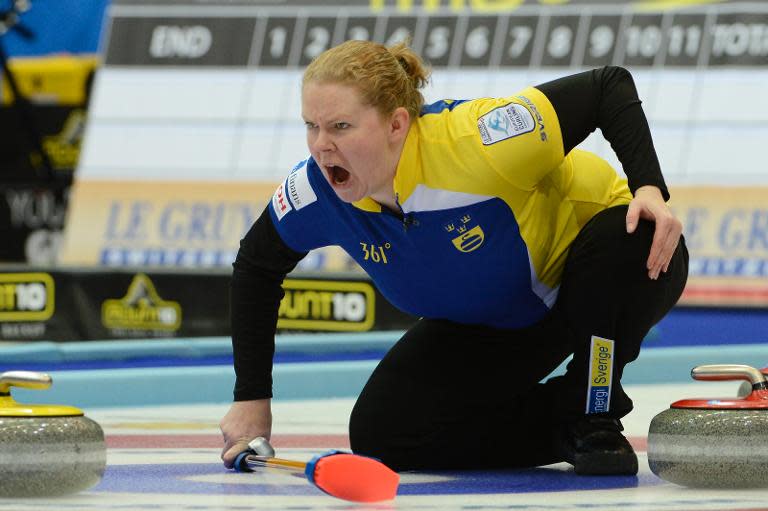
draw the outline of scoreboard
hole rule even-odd
[[[342,5],[250,6],[217,5],[191,6],[165,5],[151,7],[118,3],[112,9],[112,26],[106,57],[107,66],[172,66],[302,68],[324,50],[347,39],[372,40],[390,45],[405,39],[434,68],[510,69],[548,67],[590,67],[618,65],[640,68],[670,67],[691,68],[762,66],[768,64],[768,4],[712,4],[662,11],[637,10],[632,3],[542,6],[525,5],[492,13],[442,7],[429,10],[411,7],[409,13],[395,7],[373,11],[371,7]]]
[[[405,39],[433,67],[433,79],[424,92],[427,101],[509,95],[527,86],[584,69],[619,64],[633,71],[667,176],[674,182],[718,184],[753,184],[765,181],[762,169],[753,167],[768,131],[768,103],[763,98],[768,76],[768,2],[657,1],[623,2],[600,0],[374,0],[329,4],[316,0],[188,0],[116,0],[110,8],[103,53],[105,61],[97,77],[84,153],[78,172],[81,177],[115,178],[226,179],[275,182],[307,154],[300,114],[299,86],[302,69],[322,51],[348,38],[371,39],[388,45]],[[600,137],[591,137],[584,146],[620,168],[610,149]],[[728,155],[714,147],[727,137],[732,149]],[[143,159],[125,165],[139,153]]]

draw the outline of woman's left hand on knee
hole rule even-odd
[[[682,231],[682,222],[674,216],[657,187],[648,185],[638,188],[635,192],[633,200],[630,202],[627,214],[627,232],[633,234],[641,218],[655,223],[654,235],[647,263],[648,274],[651,279],[657,279],[660,273],[667,271],[671,260],[679,242]]]

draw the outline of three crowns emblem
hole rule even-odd
[[[481,246],[484,240],[484,233],[480,225],[470,226],[468,225],[472,220],[470,215],[466,214],[461,217],[458,221],[449,223],[444,225],[444,229],[449,233],[458,233],[458,236],[452,239],[452,243],[459,251],[467,253],[475,250]]]

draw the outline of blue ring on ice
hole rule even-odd
[[[507,494],[631,488],[664,484],[662,480],[651,474],[641,474],[637,476],[580,476],[569,470],[542,467],[527,469],[479,471],[444,471],[423,473],[438,476],[435,481],[415,482],[401,482],[397,495],[498,494]],[[273,495],[323,495],[321,491],[309,483],[304,475],[286,474],[304,480],[305,484],[274,484],[271,480],[259,483],[257,474],[253,474],[254,480],[248,484],[232,483],[218,483],[192,480],[192,477],[237,474],[225,470],[220,463],[191,463],[187,464],[155,464],[109,465],[102,480],[92,491],[101,492],[134,492],[149,493]]]

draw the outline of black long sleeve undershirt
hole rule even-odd
[[[556,112],[560,125],[566,154],[598,127],[613,149],[622,165],[627,176],[630,190],[634,193],[640,186],[653,185],[660,189],[665,200],[669,199],[669,193],[662,175],[658,158],[654,148],[650,131],[632,76],[625,68],[609,66],[565,77],[536,86],[551,102]]]
[[[272,366],[275,347],[274,342],[279,305],[284,295],[282,284],[285,277],[306,254],[294,251],[286,246],[275,229],[267,208],[241,241],[239,252],[234,263],[230,292],[232,339],[236,380],[234,391],[234,401],[258,399],[272,397]]]
[[[231,321],[236,381],[233,398],[237,401],[272,397],[272,364],[275,347],[274,342],[279,304],[284,294],[282,283],[285,277],[307,253],[294,252],[284,243],[275,228],[266,208],[242,241],[233,269],[231,289]],[[633,193],[639,186],[652,185],[659,187],[666,199],[668,194],[653,145],[647,121],[641,107],[631,75],[622,67],[605,67],[552,81],[537,86],[547,97],[554,107],[560,123],[566,154],[598,127],[611,144],[623,166]]]

